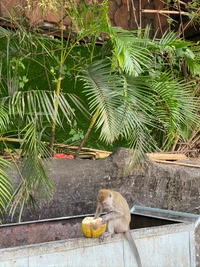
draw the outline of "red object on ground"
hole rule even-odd
[[[61,153],[57,154],[53,157],[56,158],[63,158],[74,159],[74,156],[70,154],[70,155],[65,154]]]

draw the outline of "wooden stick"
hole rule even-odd
[[[141,1],[143,0],[139,0],[139,21],[140,29],[142,29],[142,5]]]
[[[0,141],[11,142],[20,142],[18,143],[23,142],[23,139],[14,138],[4,137],[0,137]]]
[[[152,161],[160,163],[168,164],[179,165],[189,167],[200,168],[200,165],[190,164],[188,163],[176,162],[161,160],[155,160],[153,159]]]
[[[163,10],[154,10],[146,9],[142,9],[142,12],[145,13],[158,13],[163,14],[161,13],[166,14],[164,13],[169,14],[178,14],[185,15],[189,15],[190,13],[182,11],[181,12],[177,11]]]
[[[167,153],[147,153],[147,156],[152,160],[186,160],[187,158],[187,156],[183,154]]]
[[[139,26],[136,15],[136,9],[134,5],[134,1],[132,0],[131,1],[132,5],[132,9],[135,22],[137,26],[138,29],[139,27]]]

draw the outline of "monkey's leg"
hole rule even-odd
[[[111,221],[109,221],[107,225],[107,230],[104,234],[100,236],[99,240],[101,241],[99,242],[103,242],[105,238],[109,237],[109,236],[113,237],[114,235],[115,234],[113,225]]]

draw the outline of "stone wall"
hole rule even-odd
[[[166,6],[165,1],[159,0],[150,1],[146,0],[140,0],[136,1],[128,0],[109,0],[109,16],[112,24],[121,28],[129,30],[138,29],[139,27],[143,28],[148,25],[151,25],[151,28],[161,33],[167,29],[168,25],[166,16],[158,13],[144,13],[143,11],[147,9],[149,10],[162,9]],[[32,4],[31,9],[27,9],[27,1],[21,0],[0,0],[0,15],[5,17],[9,17],[8,12],[13,16],[17,17],[21,17],[26,16],[31,26],[39,24],[44,21],[57,24],[61,19],[60,15],[63,12],[58,11],[57,13],[53,12],[48,13],[44,16],[41,10],[37,5],[37,1],[30,1]],[[64,24],[67,28],[70,24],[70,20],[68,16],[64,20]],[[85,0],[87,3],[91,2],[91,0]],[[80,0],[77,0],[78,4]],[[102,0],[98,1],[102,3]]]
[[[149,24],[154,31],[158,31],[158,34],[163,32],[167,29],[168,25],[166,16],[156,13],[145,13],[145,10],[157,10],[155,9],[161,10],[166,6],[165,1],[156,0],[152,1],[144,0],[137,1],[125,0],[109,0],[109,16],[111,21],[113,25],[129,30],[134,30],[139,28],[145,28]]]
[[[35,213],[31,214],[27,209],[24,214],[23,220],[28,220],[59,217],[71,215],[87,214],[95,212],[97,194],[100,188],[108,188],[116,190],[123,194],[132,208],[133,204],[192,213],[200,213],[200,168],[182,167],[183,166],[161,164],[152,162],[148,160],[144,161],[141,166],[133,167],[130,166],[131,155],[128,149],[120,149],[110,155],[107,159],[93,161],[87,160],[54,159],[52,163],[46,163],[47,172],[55,187],[55,191],[52,201],[48,203],[43,202],[39,203]],[[19,184],[20,178],[15,170],[10,173],[13,179],[15,187]]]
[[[170,28],[175,31],[179,31],[181,21],[188,26],[184,30],[184,37],[190,39],[199,40],[199,36],[198,25],[190,23],[190,18],[187,16],[180,16],[180,14],[175,15],[166,13],[159,13],[159,11],[168,9],[167,0],[129,0],[108,0],[109,4],[109,16],[112,24],[115,26],[121,27],[128,30],[132,30],[140,28],[144,28],[149,24],[151,28],[150,37],[152,37],[156,34],[159,39],[166,30]],[[56,25],[59,32],[60,11],[56,13],[55,12],[51,12],[43,16],[41,9],[37,7],[38,0],[0,0],[0,25],[9,26],[13,26],[13,23],[8,22],[9,14],[20,19],[20,17],[24,23],[24,15],[26,16],[31,27],[37,26],[41,27],[45,23],[45,33],[53,34],[56,36],[59,34],[54,27],[54,33],[47,27],[52,27],[48,23]],[[69,17],[65,17],[64,22],[64,27],[68,28],[70,21]],[[102,2],[104,0],[85,0],[86,4],[94,1]],[[27,9],[27,2],[31,2],[31,9]],[[168,24],[168,20],[173,20],[173,24]],[[82,0],[76,0],[78,4]],[[184,0],[183,2],[180,4],[184,4]]]

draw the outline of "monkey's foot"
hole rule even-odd
[[[104,241],[105,238],[102,234],[99,238],[100,243]]]
[[[106,232],[100,236],[99,239],[100,242],[103,242],[105,239],[106,238],[110,236],[110,237],[114,237],[115,234],[114,233]]]

